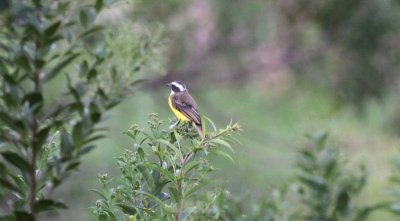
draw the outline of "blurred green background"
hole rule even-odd
[[[58,215],[50,216],[48,220],[93,220],[88,207],[93,205],[97,197],[90,189],[98,189],[97,173],[106,173],[110,176],[119,176],[115,158],[132,143],[121,133],[134,123],[145,125],[148,113],[156,112],[166,122],[174,117],[167,105],[168,89],[164,84],[176,79],[185,82],[190,92],[197,100],[201,113],[213,119],[220,128],[232,121],[237,121],[244,127],[240,144],[235,146],[234,163],[228,161],[216,162],[220,169],[215,174],[216,179],[236,195],[264,196],[271,188],[288,182],[293,174],[293,164],[296,148],[303,146],[305,142],[305,134],[317,131],[329,131],[333,145],[343,148],[352,166],[364,163],[370,172],[367,188],[359,202],[366,203],[385,197],[382,190],[388,183],[391,157],[398,155],[398,146],[400,129],[399,70],[400,40],[399,36],[400,0],[282,0],[278,1],[268,0],[235,1],[229,0],[169,0],[157,1],[139,0],[118,3],[101,13],[97,21],[114,33],[107,40],[118,51],[112,60],[116,65],[123,64],[133,69],[141,68],[136,77],[147,80],[142,84],[141,90],[110,113],[104,125],[109,127],[109,136],[98,143],[98,148],[85,158],[81,167],[57,194],[66,201],[70,209]],[[139,56],[134,53],[145,47],[151,47],[150,52]],[[47,88],[50,98],[57,89],[57,80],[52,87]]]

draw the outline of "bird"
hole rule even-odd
[[[189,93],[185,84],[179,81],[173,81],[166,85],[171,88],[171,92],[168,98],[168,104],[172,111],[178,119],[177,125],[180,121],[187,122],[191,122],[196,128],[200,138],[203,138],[203,133],[202,122],[201,117],[199,113],[197,103]]]

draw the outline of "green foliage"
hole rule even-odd
[[[148,123],[148,130],[140,129],[136,124],[124,133],[130,137],[133,143],[132,148],[126,150],[124,154],[116,159],[122,176],[118,179],[112,179],[105,175],[98,176],[103,188],[100,192],[95,190],[101,197],[93,208],[94,214],[101,220],[204,220],[204,213],[207,213],[210,220],[219,220],[224,216],[221,212],[210,209],[210,205],[217,203],[221,205],[221,191],[203,192],[204,186],[207,182],[207,175],[214,170],[212,164],[206,157],[211,154],[220,155],[231,159],[226,151],[231,149],[230,143],[235,141],[234,134],[240,131],[239,124],[230,124],[224,129],[208,131],[204,139],[199,140],[194,131],[184,125],[176,128],[174,124],[165,129],[156,114],[152,114]]]
[[[296,167],[298,169],[297,176],[297,181],[301,184],[300,191],[300,199],[304,204],[304,214],[302,214],[304,220],[327,220],[331,221],[340,220],[365,220],[371,212],[380,207],[380,205],[376,205],[369,207],[356,207],[354,203],[355,198],[359,196],[366,183],[367,174],[363,166],[355,173],[348,170],[345,166],[345,159],[337,148],[328,147],[326,143],[329,134],[321,133],[310,137],[311,142],[310,145],[303,148],[299,151]]]
[[[370,206],[361,206],[356,203],[357,198],[361,193],[366,184],[367,173],[362,166],[360,170],[353,172],[346,168],[346,159],[337,148],[330,147],[326,144],[328,136],[325,132],[309,137],[310,143],[306,146],[298,150],[297,162],[294,167],[297,172],[293,184],[273,189],[268,197],[261,196],[249,199],[238,196],[233,196],[225,191],[219,193],[218,200],[210,201],[215,211],[222,211],[223,216],[222,220],[251,221],[261,220],[270,221],[293,221],[303,220],[326,221],[351,220],[356,221],[366,220],[372,212],[386,207],[388,203],[382,202],[380,203],[376,202]],[[207,220],[207,214],[203,214],[204,220]]]
[[[390,178],[390,186],[387,190],[386,193],[392,198],[390,202],[388,202],[387,207],[388,210],[393,213],[397,216],[400,216],[400,188],[399,190],[400,184],[400,159],[396,158],[392,161],[393,169],[392,175]]]
[[[8,202],[3,205],[0,219],[15,220],[35,220],[40,212],[67,207],[63,203],[51,198],[51,193],[64,182],[70,173],[79,167],[81,157],[95,148],[94,141],[104,137],[104,128],[99,126],[106,111],[114,107],[135,90],[134,86],[138,81],[130,74],[134,72],[125,69],[123,65],[118,67],[109,63],[113,55],[113,49],[106,42],[95,40],[109,34],[103,28],[94,22],[98,13],[107,5],[106,1],[98,0],[91,4],[78,4],[74,1],[60,1],[27,0],[7,2],[7,8],[1,11],[0,46],[0,154],[4,160],[0,162],[0,197],[2,202]],[[61,94],[46,94],[45,89],[57,79],[65,80],[57,87]],[[75,64],[76,69],[71,68],[71,64]]]
[[[291,200],[291,195],[295,193],[295,188],[289,188],[285,187],[277,188],[271,191],[270,196],[266,197],[259,197],[255,200],[252,198],[236,196],[232,196],[229,192],[225,191],[219,193],[218,200],[213,201],[212,208],[217,211],[222,211],[223,216],[221,220],[250,221],[256,221],[260,220],[267,221],[293,221],[299,219],[299,214],[298,207],[296,207],[297,203],[293,198]]]

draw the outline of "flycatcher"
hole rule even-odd
[[[178,81],[174,81],[166,85],[171,88],[171,93],[168,99],[168,103],[171,109],[179,121],[190,122],[194,125],[197,130],[200,137],[203,138],[202,124],[200,115],[198,111],[197,105],[195,101],[190,94],[189,94],[185,84]]]

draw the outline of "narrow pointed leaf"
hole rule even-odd
[[[231,152],[235,152],[234,151],[231,145],[227,142],[221,139],[217,138],[215,139],[213,139],[212,142],[228,148]]]
[[[217,155],[218,155],[222,156],[228,159],[234,163],[234,161],[232,157],[227,153],[223,151],[219,150],[213,150],[209,152],[216,154]]]
[[[62,70],[63,69],[68,65],[80,55],[79,53],[75,53],[68,56],[63,60],[53,67],[53,68],[45,77],[45,79],[46,81],[50,80],[59,74]]]
[[[54,209],[67,209],[67,206],[64,204],[63,203],[52,200],[47,199],[44,199],[40,200],[35,203],[33,208],[36,213],[44,211],[46,211]]]
[[[175,146],[166,140],[162,139],[158,139],[157,142],[164,144],[172,149],[175,153],[176,154],[178,155],[179,159],[181,159],[182,161],[183,157],[181,151]]]
[[[14,213],[16,220],[17,221],[35,221],[35,220],[34,216],[29,213],[22,211],[15,211]]]
[[[24,172],[27,172],[31,170],[31,166],[28,161],[27,161],[16,153],[9,151],[5,151],[7,152],[2,152],[1,154],[4,158],[6,160],[11,164],[18,168],[19,169]]]
[[[176,182],[176,179],[174,175],[170,172],[164,169],[158,165],[153,163],[145,163],[144,165],[149,168],[156,170],[166,177],[169,181],[174,182]]]

